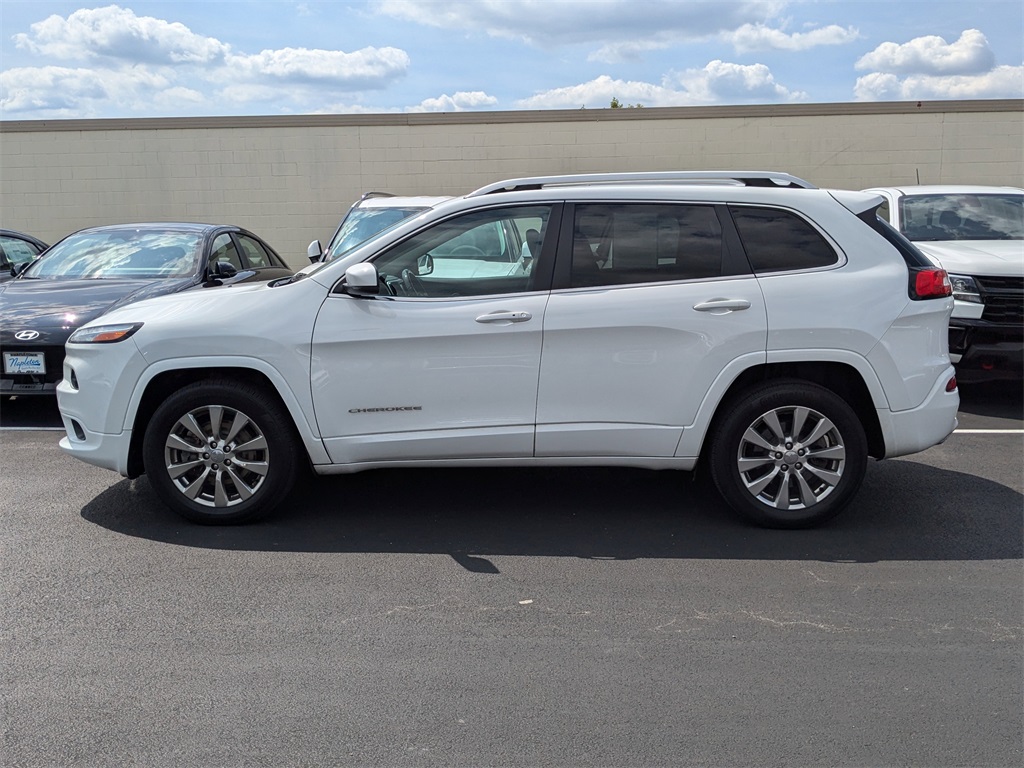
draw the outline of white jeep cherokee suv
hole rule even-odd
[[[606,465],[693,470],[703,458],[723,498],[738,512],[761,525],[804,528],[832,517],[852,500],[865,475],[867,460],[911,454],[943,441],[955,427],[959,400],[945,332],[953,303],[948,277],[876,214],[879,195],[818,189],[789,175],[767,172],[666,172],[526,178],[498,182],[412,217],[311,273],[260,285],[234,286],[134,303],[83,326],[70,338],[58,400],[67,434],[60,446],[73,456],[132,478],[146,472],[155,491],[173,510],[198,523],[235,523],[266,512],[283,500],[305,461],[320,475],[401,466]]]

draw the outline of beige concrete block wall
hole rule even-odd
[[[0,224],[53,241],[74,230],[93,225],[151,220],[188,220],[235,223],[264,236],[295,268],[306,263],[305,246],[316,237],[326,242],[349,205],[366,191],[379,190],[402,194],[461,194],[496,180],[529,175],[614,171],[735,169],[787,171],[821,186],[858,189],[875,185],[929,183],[1024,184],[1024,100],[933,102],[431,114],[0,122]]]

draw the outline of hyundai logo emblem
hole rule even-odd
[[[20,341],[30,341],[36,339],[40,336],[40,332],[33,330],[23,330],[14,334],[14,338]]]

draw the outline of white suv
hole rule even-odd
[[[1024,370],[1024,188],[957,185],[880,187],[866,191],[883,195],[886,201],[878,212],[950,274],[955,302],[949,329],[949,348],[961,381],[1001,378],[1020,379]]]
[[[779,173],[669,172],[527,178],[498,182],[407,220],[313,272],[263,285],[235,286],[135,303],[83,326],[70,338],[58,400],[67,433],[60,446],[73,456],[132,478],[146,472],[156,493],[175,511],[199,523],[238,523],[270,510],[287,495],[303,462],[322,475],[398,466],[606,465],[691,470],[704,458],[724,499],[743,516],[768,527],[805,527],[829,519],[851,501],[862,481],[868,460],[914,453],[939,443],[955,428],[959,397],[946,345],[946,329],[953,304],[948,278],[875,213],[881,197],[852,191],[826,191]]]

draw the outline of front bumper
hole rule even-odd
[[[60,449],[73,457],[92,465],[115,471],[125,477],[129,476],[127,464],[131,439],[130,430],[117,435],[88,432],[81,423],[68,416],[62,414],[67,435],[59,441]]]
[[[961,381],[1024,377],[1024,327],[1018,324],[1009,325],[992,323],[981,320],[971,320],[953,317],[950,322],[949,333],[949,344],[950,356],[957,368],[957,375]]]
[[[58,383],[56,391],[59,410],[67,435],[60,443],[61,449],[72,456],[93,465],[113,470],[127,478],[133,422],[128,412],[136,385],[146,367],[145,361],[132,339],[114,344],[67,344],[64,365],[64,378]]]
[[[51,397],[55,396],[57,381],[49,382],[32,380],[38,377],[24,377],[24,379],[6,378],[0,379],[0,396],[37,396],[41,395]]]

